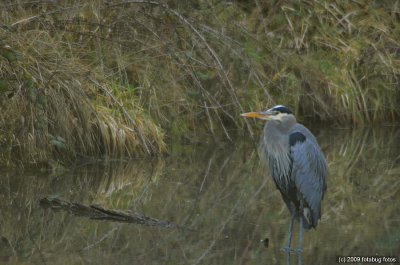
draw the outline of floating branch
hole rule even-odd
[[[124,212],[115,210],[105,209],[100,206],[96,205],[92,205],[88,206],[78,203],[74,202],[70,202],[57,198],[49,198],[47,197],[40,200],[41,207],[45,208],[49,208],[53,210],[61,210],[66,211],[73,215],[78,216],[85,217],[96,220],[103,220],[119,222],[128,223],[132,223],[144,225],[149,226],[155,226],[167,228],[182,228],[178,225],[168,221],[160,220],[146,216],[142,214],[129,211]]]

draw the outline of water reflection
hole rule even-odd
[[[33,172],[21,174],[3,172],[0,178],[0,237],[0,263],[13,264],[93,264],[280,264],[286,264],[289,257],[279,250],[286,242],[286,232],[290,216],[270,178],[266,178],[258,159],[255,143],[238,138],[235,146],[231,143],[174,147],[172,155],[162,159],[137,160],[104,165],[94,164],[72,168],[66,172],[53,173]],[[400,152],[399,129],[389,128],[385,130],[321,130],[317,135],[329,163],[328,189],[323,205],[322,220],[317,230],[308,231],[304,233],[302,264],[334,264],[337,255],[398,255],[400,247],[400,215],[397,204],[400,198]],[[56,196],[86,204],[98,204],[111,209],[134,210],[158,219],[169,220],[192,230],[165,229],[91,220],[40,208],[39,199],[47,196]],[[296,255],[290,255],[290,264],[297,264]],[[297,240],[297,224],[293,236],[293,243]],[[262,242],[265,238],[269,239],[267,249]]]

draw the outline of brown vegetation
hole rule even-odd
[[[229,2],[189,1],[65,1],[3,1],[1,5],[0,36],[0,98],[1,102],[0,125],[1,163],[5,164],[11,161],[40,161],[54,157],[74,158],[78,155],[108,155],[129,156],[145,153],[155,154],[165,150],[165,131],[169,137],[193,137],[204,132],[231,137],[231,128],[246,128],[252,133],[250,124],[238,118],[240,112],[263,109],[277,103],[289,105],[303,121],[316,120],[341,124],[367,124],[383,122],[395,122],[399,116],[400,35],[399,6],[390,2],[282,1]]]

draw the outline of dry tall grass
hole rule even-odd
[[[0,157],[4,164],[11,158],[22,161],[46,160],[54,154],[74,157],[78,155],[131,155],[139,153],[158,153],[165,148],[164,131],[171,138],[192,138],[204,132],[231,138],[233,128],[245,128],[253,133],[248,120],[239,118],[239,112],[262,109],[279,102],[290,106],[303,122],[315,119],[325,122],[358,125],[385,122],[396,122],[400,115],[399,107],[400,41],[398,5],[387,2],[373,1],[362,3],[351,1],[257,1],[253,3],[221,1],[214,2],[204,1],[84,1],[63,0],[59,1],[3,1],[0,7],[0,95],[1,103],[0,126],[1,146],[7,151]]]
[[[165,149],[162,130],[148,118],[135,95],[131,93],[125,97],[124,92],[128,89],[122,84],[116,83],[116,79],[111,78],[107,81],[104,76],[105,72],[92,65],[86,58],[91,53],[85,54],[78,42],[67,41],[75,36],[65,29],[59,31],[58,27],[67,27],[67,24],[52,24],[47,16],[30,16],[44,8],[55,8],[54,13],[48,10],[42,11],[60,15],[61,10],[72,9],[79,14],[79,5],[59,8],[51,5],[29,6],[29,8],[16,4],[10,4],[8,9],[3,9],[2,18],[12,24],[0,30],[1,48],[0,67],[2,90],[0,122],[1,126],[2,146],[8,148],[7,152],[2,152],[2,163],[13,161],[27,161],[36,162],[49,159],[55,154],[59,158],[73,158],[79,155],[89,155],[132,156],[142,153],[155,154]],[[127,107],[116,95],[128,102]],[[29,18],[16,21],[20,17]]]

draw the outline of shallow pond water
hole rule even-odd
[[[239,137],[233,142],[216,143],[211,141],[190,145],[174,145],[170,155],[163,158],[141,159],[103,163],[80,163],[66,171],[54,172],[26,171],[22,174],[2,172],[0,176],[0,264],[288,264],[297,264],[297,255],[290,255],[290,262],[287,255],[279,250],[286,242],[289,214],[270,177],[260,165],[257,150],[257,141]],[[305,232],[303,244],[302,264],[335,264],[338,256],[400,256],[400,150],[399,127],[376,130],[319,130],[316,135],[325,154],[329,165],[328,191],[323,202],[322,219],[317,229]],[[136,211],[151,217],[179,224],[185,229],[155,227],[96,220],[75,216],[67,212],[44,209],[39,204],[40,199],[48,196],[88,204],[98,204],[105,208]],[[293,244],[297,243],[298,226],[295,225]],[[264,241],[268,237],[268,247]]]

